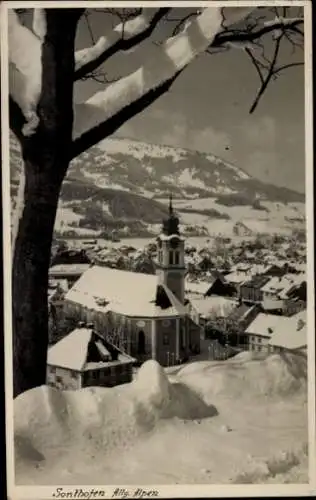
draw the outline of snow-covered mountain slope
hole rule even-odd
[[[61,232],[72,230],[77,233],[96,234],[117,229],[127,235],[140,236],[156,232],[160,222],[167,212],[166,203],[168,196],[172,193],[183,225],[196,234],[231,233],[235,223],[242,222],[253,232],[289,230],[295,225],[302,228],[305,222],[305,202],[304,195],[288,189],[264,183],[252,177],[240,168],[213,155],[168,146],[149,144],[132,140],[112,138],[105,141],[87,151],[72,161],[62,189],[59,211],[56,221],[56,229]],[[11,141],[11,185],[13,197],[17,190],[17,173],[20,167],[20,157],[16,142],[12,136]]]

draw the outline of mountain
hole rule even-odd
[[[173,194],[174,204],[184,228],[190,234],[206,234],[224,232],[232,233],[232,229],[237,222],[241,222],[253,232],[283,228],[304,224],[305,196],[289,189],[268,184],[252,177],[240,168],[213,155],[200,152],[124,139],[113,138],[105,141],[87,151],[72,161],[62,189],[56,228],[58,232],[72,231],[76,233],[95,234],[101,232],[105,235],[114,229],[120,230],[124,235],[143,236],[156,233],[160,226],[161,221],[167,214],[166,202],[169,194]],[[15,140],[11,136],[11,189],[13,196],[16,192],[20,159]]]

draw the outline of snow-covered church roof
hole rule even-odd
[[[90,309],[102,312],[106,312],[110,311],[132,317],[166,317],[184,315],[187,313],[186,309],[175,296],[168,287],[160,283],[157,275],[152,275],[120,270],[99,266],[93,266],[86,271],[68,292],[65,297],[66,300],[79,304]],[[171,305],[169,307],[164,308],[157,305],[157,292],[160,286]]]

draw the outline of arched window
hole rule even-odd
[[[143,330],[140,330],[138,333],[138,354],[145,354],[145,334]]]
[[[175,254],[175,259],[174,263],[175,265],[179,265],[179,251],[176,251]]]
[[[172,265],[174,264],[174,260],[173,256],[174,258],[174,253],[173,251],[169,251],[169,264]]]

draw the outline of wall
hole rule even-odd
[[[81,373],[76,371],[71,370],[64,368],[47,365],[46,381],[47,385],[55,387],[59,389],[68,390],[76,390],[81,388]]]
[[[296,301],[289,299],[291,300],[288,300],[284,301],[283,310],[283,315],[288,316],[290,316],[305,309],[306,309],[306,302],[300,300]]]
[[[152,320],[144,318],[129,318],[128,322],[130,326],[130,350],[129,354],[135,358],[140,361],[144,361],[152,358]],[[139,332],[143,330],[145,337],[145,352],[143,353],[139,351]]]
[[[101,387],[111,387],[122,384],[131,382],[133,376],[132,363],[119,363],[121,364],[111,365],[101,368],[94,370],[87,370],[83,372],[82,381],[82,387],[100,386]]]
[[[162,319],[156,320],[156,343],[157,355],[156,360],[163,366],[175,365],[177,361],[176,356],[176,318],[171,318],[169,319]]]
[[[269,351],[268,340],[269,342],[269,337],[262,336],[249,334],[249,350],[252,350],[258,352],[267,352]]]
[[[142,361],[146,359],[150,359],[152,354],[151,349],[151,319],[135,318],[129,318],[120,314],[110,312],[104,313],[101,311],[90,310],[78,304],[73,303],[70,301],[65,301],[64,312],[66,318],[74,318],[77,322],[82,321],[93,324],[96,331],[120,348],[132,356],[138,358]],[[145,337],[145,354],[139,356],[138,347],[138,334],[140,330],[144,331]]]
[[[263,294],[261,290],[261,289],[253,287],[253,286],[242,285],[240,289],[240,295],[242,300],[246,302],[250,302],[255,303],[261,302],[263,299]]]

